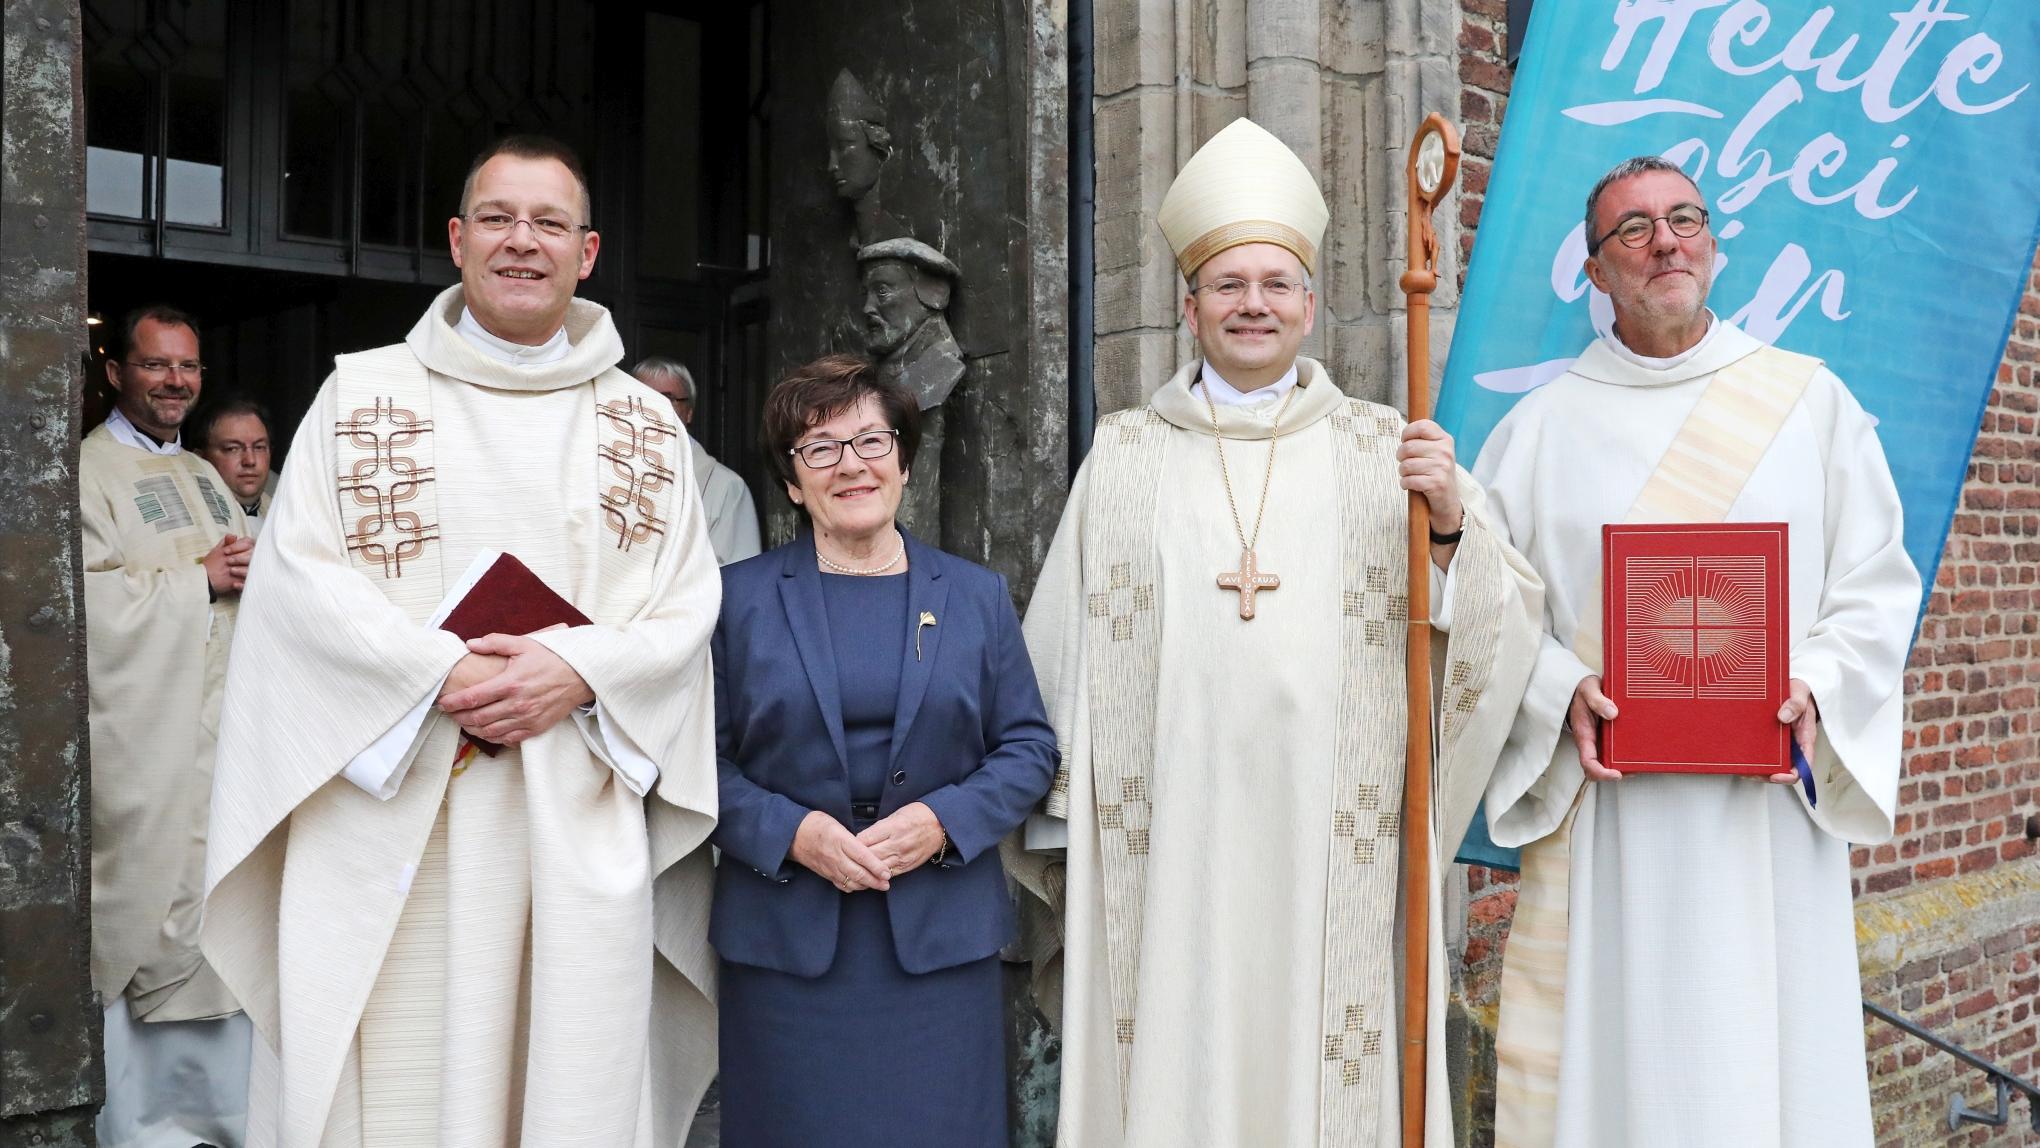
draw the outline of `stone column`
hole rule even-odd
[[[10,495],[0,506],[0,804],[0,1060],[0,1144],[90,1145],[93,1115],[103,1097],[99,1010],[89,980],[89,767],[76,471],[84,336],[84,138],[81,108],[79,11],[75,0],[10,0],[4,17],[4,64],[0,64],[0,277],[6,284],[0,317],[0,471]]]
[[[1318,178],[1330,208],[1330,220],[1316,279],[1318,323],[1303,352],[1323,359],[1347,393],[1381,402],[1403,402],[1403,305],[1397,282],[1404,256],[1403,169],[1407,141],[1426,113],[1458,113],[1457,44],[1459,0],[1096,0],[1097,255],[1096,386],[1100,414],[1139,403],[1195,352],[1180,322],[1182,283],[1154,217],[1179,166],[1216,131],[1240,115],[1250,116],[1288,144]],[[1457,303],[1458,252],[1456,202],[1448,201],[1438,218],[1443,254],[1440,289],[1432,301],[1434,372],[1442,368]]]

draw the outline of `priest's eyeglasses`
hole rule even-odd
[[[466,217],[479,231],[490,234],[501,234],[512,231],[519,222],[526,223],[539,237],[557,240],[569,238],[578,232],[592,230],[592,226],[574,224],[566,220],[550,216],[527,218],[499,211],[477,211]]]
[[[1704,209],[1690,204],[1676,208],[1665,216],[1649,217],[1638,215],[1625,218],[1613,229],[1596,240],[1593,246],[1595,251],[1610,238],[1617,238],[1625,247],[1640,248],[1647,246],[1655,235],[1657,222],[1662,219],[1675,237],[1687,239],[1697,236],[1708,225],[1709,213]]]
[[[183,377],[196,379],[201,378],[205,369],[201,363],[194,361],[180,361],[176,362],[152,358],[139,361],[123,359],[123,362],[145,377],[155,379],[162,378],[174,372]]]
[[[1219,300],[1238,301],[1244,299],[1250,287],[1258,286],[1266,299],[1277,301],[1288,300],[1303,289],[1303,281],[1282,275],[1255,281],[1232,277],[1216,279],[1193,289],[1193,294],[1212,292]]]
[[[840,461],[846,445],[861,459],[871,460],[883,457],[892,452],[900,431],[889,428],[884,430],[867,431],[848,439],[820,439],[790,449],[788,453],[799,457],[808,468],[820,470],[835,467]]]

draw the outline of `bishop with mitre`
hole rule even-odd
[[[1202,352],[1136,408],[1106,416],[1075,482],[1024,628],[1065,764],[1026,840],[1036,862],[1016,867],[1023,883],[1063,914],[1062,953],[1035,953],[1051,1013],[1059,974],[1063,1047],[1059,1143],[1094,1148],[1204,1144],[1387,1146],[1399,1143],[1399,900],[1405,743],[1409,492],[1429,501],[1442,677],[1435,823],[1413,829],[1447,857],[1469,820],[1534,655],[1541,586],[1487,522],[1482,498],[1440,427],[1346,395],[1322,364],[1298,354],[1318,305],[1311,281],[1329,212],[1311,173],[1287,146],[1249,120],[1222,129],[1188,161],[1164,200],[1159,221],[1185,279],[1183,318]],[[1429,1145],[1451,1144],[1444,1069],[1442,945],[1432,924]]]

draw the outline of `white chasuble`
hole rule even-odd
[[[1899,774],[1902,670],[1919,603],[1919,581],[1903,549],[1900,504],[1871,421],[1835,376],[1805,360],[1804,390],[1772,420],[1747,405],[1739,428],[1709,386],[1765,369],[1754,356],[1776,356],[1742,331],[1720,324],[1696,353],[1670,366],[1649,365],[1607,339],[1590,346],[1568,373],[1523,399],[1486,440],[1476,472],[1489,490],[1491,518],[1546,580],[1544,635],[1526,696],[1486,795],[1493,839],[1526,848],[1516,921],[1505,953],[1497,1143],[1508,1148],[1715,1148],[1858,1148],[1872,1143],[1847,845],[1889,837]],[[1799,787],[1733,777],[1634,774],[1617,783],[1586,784],[1564,717],[1576,684],[1598,668],[1601,525],[1631,517],[1669,454],[1674,472],[1688,464],[1693,441],[1753,429],[1757,438],[1713,519],[1789,523],[1790,676],[1806,681],[1821,712],[1811,803]]]
[[[212,466],[190,452],[153,453],[125,445],[103,424],[81,442],[80,475],[93,783],[93,980],[103,1003],[125,999],[136,1019],[162,1021],[216,1017],[237,1011],[233,997],[205,964],[198,948],[207,812],[228,650],[238,601],[232,594],[210,604],[203,558],[226,534],[247,535],[242,514]]]
[[[1061,1144],[1086,1148],[1199,1145],[1389,1146],[1399,1140],[1401,798],[1406,723],[1407,498],[1397,481],[1398,413],[1343,396],[1317,363],[1302,359],[1299,386],[1273,438],[1280,402],[1218,408],[1232,490],[1248,534],[1268,473],[1267,511],[1256,545],[1260,571],[1280,576],[1280,588],[1260,591],[1252,621],[1216,580],[1241,562],[1207,405],[1191,388],[1198,365],[1187,366],[1144,407],[1102,420],[1031,603],[1025,631],[1066,762],[1045,809],[1067,827],[1066,864],[1017,858],[1016,876],[1063,915]],[[1435,645],[1442,711],[1434,825],[1423,827],[1435,863],[1463,834],[1533,657],[1539,584],[1485,525],[1479,492],[1462,476],[1469,523],[1452,569],[1452,631]],[[1433,881],[1428,1144],[1451,1144],[1443,1039],[1443,955]],[[1057,958],[1038,951],[1052,1013]]]
[[[679,433],[656,394],[614,369],[622,348],[605,310],[577,300],[566,322],[573,349],[557,361],[520,367],[484,355],[455,330],[462,304],[457,287],[441,295],[402,346],[344,358],[297,433],[272,520],[259,541],[230,670],[208,871],[208,953],[244,1001],[275,1059],[258,1057],[250,1143],[290,1145],[678,1145],[714,1068],[713,957],[706,940],[715,785],[708,643],[721,591]],[[588,681],[605,727],[659,765],[656,787],[640,798],[590,745],[592,724],[569,720],[505,752],[454,767],[459,729],[432,710],[388,800],[380,800],[342,776],[346,767],[430,695],[465,651],[459,639],[425,624],[440,597],[485,550],[514,554],[595,624],[534,635]]]

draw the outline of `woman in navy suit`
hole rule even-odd
[[[787,545],[724,569],[723,610],[714,638],[721,813],[714,840],[722,852],[710,936],[720,955],[722,1139],[730,1148],[1005,1147],[1007,1140],[999,951],[1017,932],[997,847],[1049,788],[1056,748],[1003,577],[907,537],[894,520],[919,442],[918,405],[902,387],[879,381],[869,360],[839,354],[794,371],[767,397],[764,434],[770,459],[812,528]]]

